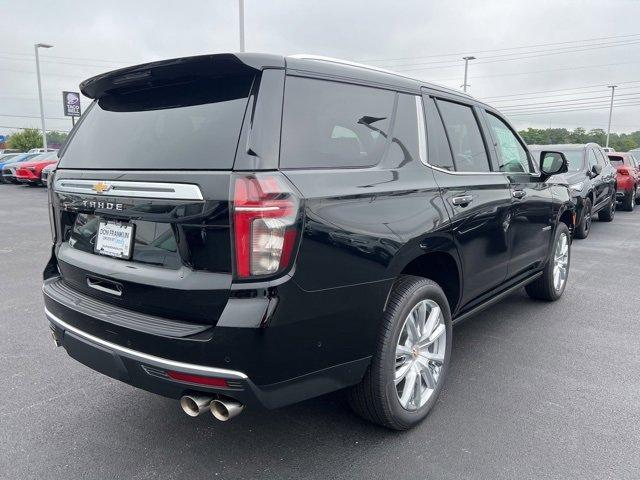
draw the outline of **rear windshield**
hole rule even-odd
[[[611,164],[615,166],[619,166],[624,165],[624,161],[623,157],[619,156],[613,156],[609,155],[609,160]]]
[[[192,81],[149,89],[136,90],[127,94],[108,95],[93,103],[91,108],[86,112],[78,129],[71,139],[60,162],[60,168],[120,169],[232,169],[243,117],[252,80],[251,75],[222,78]]]

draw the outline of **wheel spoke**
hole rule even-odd
[[[426,346],[430,345],[436,341],[446,330],[445,326],[442,324],[438,324],[437,326],[428,338],[423,341],[419,343],[419,348],[422,348]]]
[[[431,310],[424,329],[423,334],[420,340],[422,341],[427,339],[432,333],[438,324],[441,315],[441,311],[438,306],[434,306]]]
[[[424,334],[426,319],[427,313],[426,302],[421,302],[415,310],[416,317],[416,324],[419,336]]]
[[[421,371],[421,375],[424,380],[427,387],[431,389],[434,389],[436,385],[436,381],[429,367]]]
[[[406,320],[408,332],[411,339],[413,343],[417,342],[420,336],[415,321],[414,311]]]
[[[416,374],[415,378],[414,387],[415,391],[414,396],[414,404],[416,407],[420,407],[422,403],[422,383],[421,376],[420,374]]]
[[[406,376],[405,380],[402,394],[399,400],[402,406],[406,408],[408,407],[409,400],[411,399],[414,389],[416,373],[415,369],[411,368]]]
[[[411,356],[412,352],[411,348],[405,345],[398,345],[396,348],[396,357],[405,356]]]
[[[434,352],[422,351],[419,356],[417,360],[423,365],[423,361],[431,361],[435,362],[439,364],[443,364],[444,362],[444,355],[440,353]]]
[[[407,376],[410,371],[412,371],[413,363],[412,361],[408,361],[405,363],[399,368],[395,371],[395,376],[394,381],[396,385],[397,385]]]

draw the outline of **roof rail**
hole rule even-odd
[[[293,55],[289,55],[290,58],[312,60],[324,61],[339,64],[357,67],[365,69],[393,75],[399,77],[435,86],[442,89],[453,92],[462,96],[470,97],[472,96],[464,92],[459,92],[451,88],[427,82],[423,82],[413,77],[407,76],[397,72],[378,67],[337,58],[310,54],[295,54]]]

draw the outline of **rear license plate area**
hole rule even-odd
[[[95,253],[121,259],[130,259],[132,255],[135,226],[130,223],[126,223],[104,220],[100,220],[96,236],[95,246],[94,249]]]

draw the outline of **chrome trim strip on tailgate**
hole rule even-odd
[[[45,313],[48,319],[62,329],[67,330],[89,341],[115,351],[129,358],[163,368],[171,370],[175,369],[186,372],[197,373],[202,373],[210,375],[218,375],[225,378],[242,379],[248,379],[247,375],[241,372],[237,371],[186,363],[180,362],[159,357],[134,350],[102,339],[81,330],[65,322],[53,314],[45,306]]]
[[[178,183],[150,182],[126,181],[107,181],[76,179],[56,179],[54,183],[54,191],[64,193],[74,193],[115,197],[157,198],[166,199],[189,200],[203,200],[203,195],[198,185]]]

